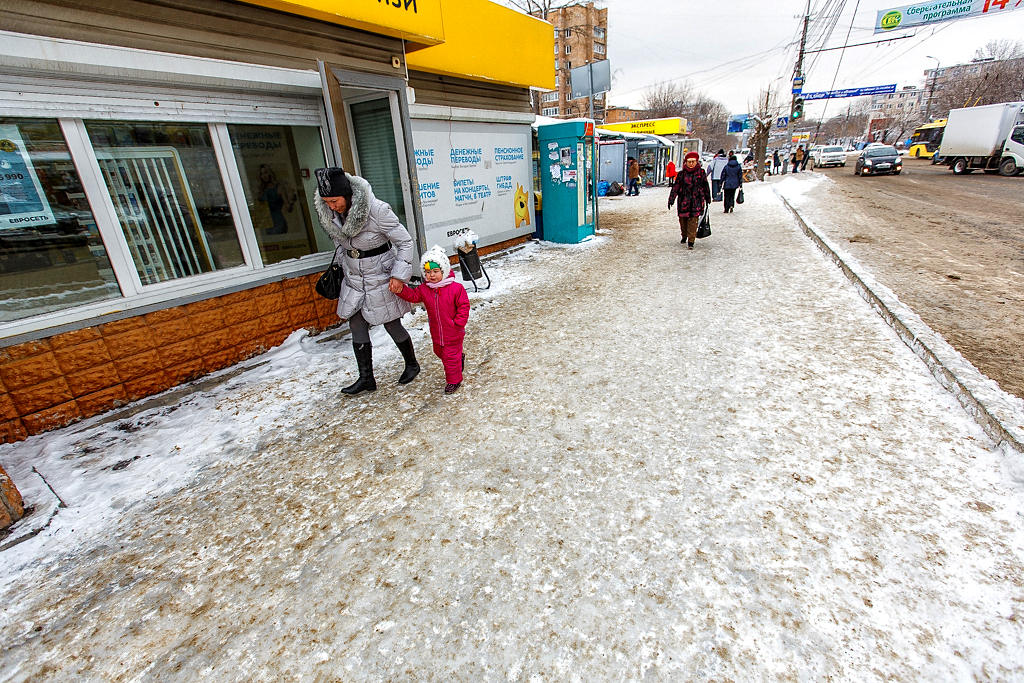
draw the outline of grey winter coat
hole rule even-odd
[[[716,155],[708,164],[706,171],[709,179],[720,181],[725,168],[728,162],[728,157]]]
[[[393,277],[407,284],[412,276],[415,247],[414,240],[387,203],[374,197],[369,183],[361,177],[345,174],[351,183],[353,192],[350,206],[345,217],[331,210],[317,193],[315,197],[315,206],[322,226],[340,249],[336,260],[342,265],[344,278],[337,309],[340,318],[348,320],[359,310],[369,325],[379,325],[398,319],[413,307],[389,290],[389,280]],[[389,241],[393,248],[382,254],[361,259],[353,257],[347,252],[352,249],[368,251]]]

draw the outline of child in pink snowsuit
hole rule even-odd
[[[414,289],[400,283],[391,291],[410,303],[422,302],[427,310],[434,354],[443,362],[447,384],[445,390],[446,394],[454,393],[462,383],[465,358],[463,351],[463,342],[470,309],[468,295],[464,286],[456,281],[451,269],[449,260],[443,249],[435,245],[422,256],[421,265],[425,280],[425,284]]]

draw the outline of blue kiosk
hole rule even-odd
[[[595,234],[597,222],[597,183],[594,121],[587,119],[577,119],[537,126],[537,138],[540,155],[540,168],[542,195],[543,240],[562,243],[578,243]]]

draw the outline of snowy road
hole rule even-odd
[[[442,397],[443,373],[422,331],[413,331],[425,371],[412,385],[397,387],[401,359],[388,341],[376,337],[378,392],[349,400],[338,395],[354,368],[348,343],[292,339],[263,365],[182,404],[93,430],[75,427],[0,449],[0,460],[30,499],[45,496],[30,468],[36,464],[68,504],[41,535],[3,553],[0,681],[881,681],[1024,680],[1024,486],[1009,475],[992,443],[794,225],[769,186],[748,187],[748,202],[713,222],[714,235],[686,252],[662,189],[602,204],[602,223],[611,233],[579,247],[533,246],[491,265],[501,290],[475,299],[467,337],[467,383],[455,396]]]

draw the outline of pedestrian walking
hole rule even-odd
[[[434,353],[442,361],[446,379],[445,395],[454,393],[462,383],[465,364],[465,355],[463,348],[465,329],[470,314],[470,304],[465,287],[457,281],[451,271],[450,262],[442,247],[435,245],[421,257],[421,266],[425,281],[424,285],[412,288],[400,282],[392,281],[391,290],[404,300],[413,304],[422,302],[426,308]]]
[[[781,162],[779,154],[779,150],[775,149],[773,153],[772,175],[778,175],[781,169]]]
[[[677,172],[676,166],[673,161],[669,161],[666,167],[666,176],[669,182],[670,187],[674,182]]]
[[[724,150],[720,148],[713,158],[708,164],[707,171],[707,175],[711,181],[711,192],[713,201],[721,201],[721,183],[722,173],[728,160]]]
[[[799,172],[804,160],[805,154],[802,144],[793,152],[791,162],[792,160],[792,172],[797,173]]]
[[[629,182],[627,196],[639,196],[639,180],[640,174],[638,162],[634,157],[628,157],[628,178]]]
[[[742,188],[743,178],[743,168],[734,155],[730,155],[723,173],[724,213],[732,213],[735,203],[735,198],[737,190]]]
[[[322,168],[315,171],[317,186],[314,202],[321,224],[341,253],[341,264],[344,275],[336,312],[342,320],[348,320],[359,376],[354,383],[342,389],[343,393],[352,395],[377,389],[373,372],[372,349],[369,333],[371,325],[383,325],[401,352],[406,365],[398,383],[410,383],[420,371],[408,331],[402,325],[400,319],[412,306],[394,294],[389,287],[395,283],[403,284],[411,278],[414,253],[414,240],[387,203],[374,197],[369,183],[361,177],[350,175],[340,168]]]
[[[682,236],[681,243],[686,243],[691,251],[694,247],[699,221],[705,209],[711,202],[711,195],[706,172],[698,163],[699,156],[695,151],[685,155],[683,167],[671,189],[667,207],[671,210],[675,201]]]
[[[801,171],[805,171],[810,160],[811,160],[810,147],[805,153],[804,157],[801,164]]]

